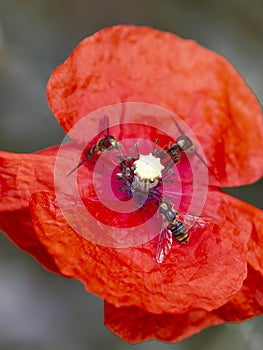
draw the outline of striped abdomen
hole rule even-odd
[[[186,228],[183,223],[178,220],[176,220],[172,223],[170,223],[169,228],[173,235],[179,243],[188,244],[189,240],[189,237],[188,232]]]

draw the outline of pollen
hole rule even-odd
[[[134,173],[141,179],[152,181],[161,178],[164,167],[161,163],[159,158],[155,157],[151,153],[147,155],[140,155],[138,161],[137,159],[134,163],[135,167]]]

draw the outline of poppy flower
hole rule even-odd
[[[30,155],[1,152],[1,195],[0,228],[21,248],[28,252],[47,268],[64,276],[76,278],[83,282],[87,290],[103,298],[105,302],[105,325],[121,338],[130,342],[137,342],[154,338],[166,341],[179,341],[209,326],[229,321],[237,322],[261,314],[263,310],[263,239],[263,211],[224,193],[219,187],[249,184],[261,178],[263,171],[263,131],[261,110],[256,98],[232,66],[223,58],[191,41],[147,27],[117,26],[102,30],[81,42],[66,61],[53,72],[47,86],[47,97],[51,109],[61,125],[74,142],[53,147]],[[206,224],[193,224],[189,231],[189,244],[180,244],[175,238],[163,261],[156,261],[156,249],[160,235],[172,223],[164,216],[173,214],[172,210],[160,214],[160,207],[166,195],[171,199],[171,208],[183,214],[198,211]],[[149,160],[152,155],[157,160],[155,164],[163,179],[151,173],[146,198],[141,198],[145,192],[134,181],[135,162]],[[193,153],[179,152],[180,158],[172,163],[166,151],[177,142],[183,131],[193,142],[196,148]],[[123,148],[119,151],[116,143],[108,144],[110,134]],[[70,175],[66,176],[74,167],[79,168]],[[134,206],[134,192],[139,195]],[[140,154],[149,157],[140,159]]]

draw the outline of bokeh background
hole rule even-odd
[[[103,27],[124,23],[152,26],[159,29],[174,32],[186,38],[193,38],[203,45],[225,56],[245,78],[262,103],[263,99],[263,76],[262,72],[263,52],[263,0],[222,0],[218,1],[206,0],[69,0],[0,0],[0,146],[3,150],[17,152],[32,152],[62,141],[64,134],[49,110],[45,95],[45,85],[52,70],[64,60],[80,40]],[[0,350],[98,350],[102,349],[139,350],[171,349],[180,350],[220,350],[224,348],[254,350],[261,349],[263,341],[263,316],[238,324],[229,324],[210,328],[191,338],[176,344],[167,344],[154,341],[134,345],[126,344],[103,327],[103,308],[102,301],[86,292],[79,282],[54,275],[46,271],[29,256],[15,247],[4,235],[0,235]],[[262,192],[263,183],[260,181],[254,185],[228,190],[232,194],[257,206],[263,208]]]

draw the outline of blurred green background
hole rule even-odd
[[[263,0],[231,0],[212,1],[206,0],[109,0],[70,0],[0,0],[0,145],[3,150],[17,152],[31,152],[61,142],[65,135],[48,108],[45,95],[45,85],[52,70],[64,60],[80,40],[103,27],[121,23],[127,23],[152,26],[159,29],[174,32],[186,38],[193,38],[203,45],[225,56],[245,78],[262,103],[263,99],[263,76],[262,72],[263,52]],[[261,349],[263,341],[262,329],[263,321],[262,316],[238,325],[229,324],[211,328],[182,342],[174,344],[166,344],[153,341],[136,345],[125,344],[103,327],[103,306],[101,300],[85,292],[83,286],[78,282],[53,275],[43,269],[29,256],[12,245],[5,236],[0,235],[0,350],[91,350],[110,349],[131,350],[163,349],[190,350],[220,350],[225,348],[250,350]],[[263,184],[260,180],[257,184],[241,188],[228,190],[228,192],[263,209],[262,191]]]

